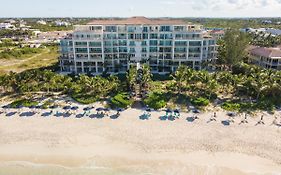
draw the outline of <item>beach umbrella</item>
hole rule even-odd
[[[49,107],[50,109],[54,109],[58,108],[58,105],[54,105]]]
[[[104,108],[103,110],[107,112],[111,111],[110,110],[109,108]]]
[[[103,111],[105,109],[103,108],[97,108],[96,111]]]
[[[35,106],[36,109],[41,109],[41,106],[37,105],[39,106]]]
[[[28,108],[32,109],[35,109],[37,107],[33,105]]]
[[[200,110],[196,109],[195,110],[194,108],[193,113],[200,113]]]
[[[171,109],[166,109],[166,110],[167,113],[171,113],[172,112]]]
[[[174,113],[180,113],[178,109],[176,109],[175,111],[174,109]]]
[[[71,106],[64,106],[63,108],[64,110],[68,110],[71,109]]]
[[[121,108],[117,108],[116,112],[117,111],[118,112],[122,112],[124,110]]]
[[[75,106],[71,107],[71,110],[78,110],[79,107],[78,106]]]
[[[236,115],[236,113],[234,112],[228,112],[227,115],[231,117],[237,116]]]
[[[146,109],[147,112],[151,112],[151,109],[149,108]]]
[[[1,107],[4,109],[8,109],[9,107],[9,105],[5,105]]]
[[[88,111],[94,108],[90,107],[86,107],[82,109],[85,111]]]

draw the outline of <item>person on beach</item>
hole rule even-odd
[[[247,114],[245,112],[244,123],[248,123],[247,116]]]
[[[215,113],[211,116],[210,121],[216,121],[217,115],[216,117],[216,112],[213,112]]]
[[[233,116],[229,116],[229,122],[234,123],[235,123],[235,120]]]
[[[263,124],[264,125],[265,124],[263,118],[264,120],[264,115],[261,115],[261,117],[258,123],[259,124]]]
[[[277,122],[278,117],[276,116],[274,116],[274,121],[273,119],[272,125],[278,125],[278,120]]]

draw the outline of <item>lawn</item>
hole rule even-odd
[[[48,47],[44,49],[39,53],[29,54],[29,57],[25,57],[25,58],[20,60],[18,59],[10,59],[6,61],[5,60],[1,61],[0,72],[0,74],[3,74],[11,71],[16,72],[21,72],[25,70],[38,68],[53,65],[58,62],[58,55],[59,57],[58,48],[56,47]]]

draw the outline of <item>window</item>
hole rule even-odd
[[[90,53],[102,53],[102,49],[100,48],[90,48]]]
[[[88,51],[88,49],[86,48],[76,48],[75,51],[77,53],[87,53]]]
[[[135,28],[136,27],[130,26],[128,28],[128,32],[134,32]]]
[[[129,45],[131,46],[135,46],[135,42],[134,41],[130,41]]]
[[[142,48],[142,52],[147,52],[147,49],[146,48]]]
[[[148,39],[148,34],[143,34],[142,38],[144,39]]]
[[[115,26],[106,26],[105,29],[106,32],[116,32],[117,31],[117,27]]]
[[[92,47],[101,47],[101,42],[89,42],[89,46]]]
[[[142,34],[135,34],[135,39],[141,39],[142,38]]]
[[[75,45],[78,46],[87,46],[87,42],[75,42]]]
[[[142,41],[142,44],[140,45],[145,46],[147,45],[147,42],[146,41]]]
[[[134,34],[128,34],[128,39],[134,39]]]
[[[158,45],[158,41],[156,40],[150,40],[149,44],[151,45],[149,46],[157,46]]]
[[[150,47],[149,51],[152,52],[157,52],[157,47]]]
[[[130,48],[130,53],[135,53],[135,48]]]
[[[174,26],[174,30],[177,31],[184,31],[184,26]]]
[[[158,35],[154,33],[153,33],[151,34],[150,35],[150,39],[157,39],[158,37]]]
[[[143,27],[143,32],[148,32],[148,27]]]
[[[186,46],[187,44],[187,42],[185,41],[175,41],[175,46]]]
[[[171,27],[169,26],[162,26],[160,27],[160,31],[163,31],[161,32],[166,31],[171,31]]]

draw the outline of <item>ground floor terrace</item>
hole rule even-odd
[[[80,73],[101,74],[106,72],[109,73],[124,73],[128,71],[131,65],[144,64],[149,64],[152,73],[169,74],[167,73],[175,72],[180,65],[185,65],[196,70],[200,70],[204,67],[210,63],[210,61],[208,60],[161,60],[157,59],[141,60],[142,61],[134,60],[129,60],[125,59],[115,60],[95,61],[91,61],[85,60],[77,61],[66,59],[60,59],[60,69],[62,73],[74,73],[78,74]]]

